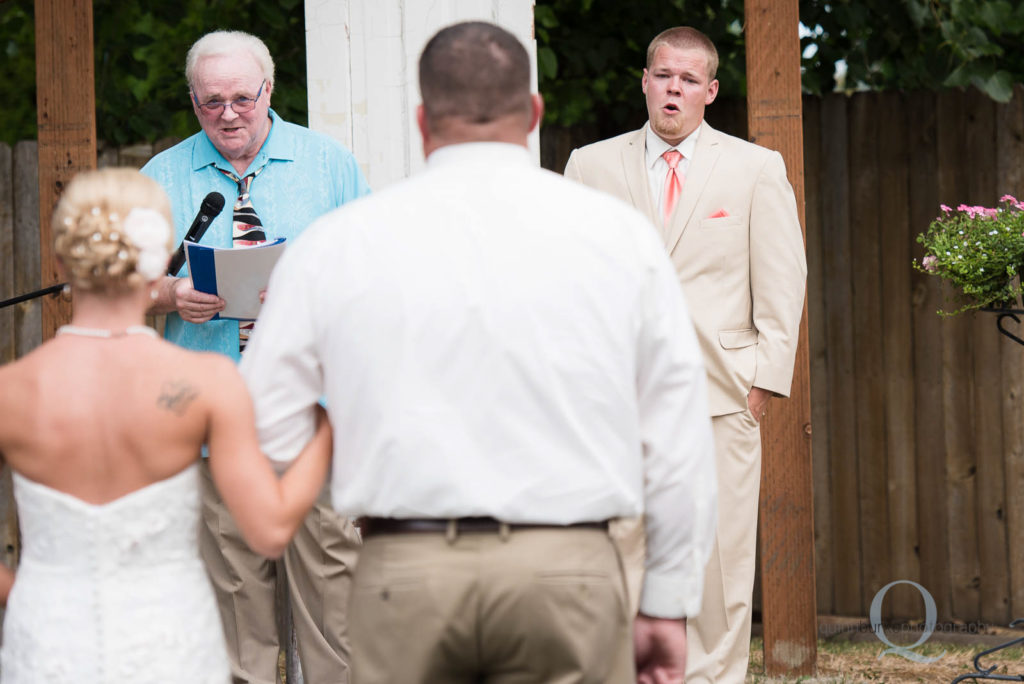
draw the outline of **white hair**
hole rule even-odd
[[[201,59],[212,56],[231,55],[243,52],[250,54],[260,67],[267,82],[272,86],[274,82],[274,63],[269,51],[263,41],[254,35],[239,31],[214,31],[203,36],[192,45],[186,57],[185,75],[190,88],[194,88],[197,65]]]

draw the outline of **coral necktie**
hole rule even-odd
[[[663,195],[663,222],[667,227],[680,195],[684,178],[681,173],[676,170],[683,156],[677,149],[669,149],[662,155],[669,167],[665,180]]]

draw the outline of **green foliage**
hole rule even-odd
[[[304,14],[302,0],[180,0],[166,4],[142,0],[93,0],[97,125],[98,139],[120,145],[169,136],[184,138],[200,129],[192,111],[184,71],[185,56],[190,45],[205,33],[216,29],[243,30],[263,38],[274,58],[276,69],[273,108],[286,119],[304,124],[307,119]],[[0,64],[0,77],[18,93],[16,106],[0,109],[0,139],[9,142],[36,136],[33,6],[31,0],[16,2],[0,2],[0,39],[4,44],[5,58]]]
[[[941,207],[942,212],[916,240],[925,247],[926,252],[920,263],[913,262],[917,270],[935,275],[947,280],[956,288],[960,307],[953,312],[939,311],[943,315],[953,315],[973,309],[994,305],[999,306],[1015,302],[1022,292],[1020,277],[1024,260],[1024,205],[1010,195],[1003,196],[997,208],[961,205],[955,210],[945,205]]]
[[[1001,0],[800,0],[801,22],[811,29],[811,34],[802,39],[804,54],[804,89],[815,94],[829,92],[837,86],[844,90],[936,89],[973,85],[993,99],[1002,102],[1010,100],[1013,83],[1024,80],[1024,51],[1019,47],[1024,36],[1024,3]],[[845,79],[837,84],[833,77],[837,60],[844,60],[848,68]]]
[[[32,0],[22,0],[22,2],[0,2],[0,78],[5,96],[0,111],[0,141],[11,143],[19,140],[36,138],[35,56],[34,51],[34,25],[31,10]]]

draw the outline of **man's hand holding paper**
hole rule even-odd
[[[258,314],[272,269],[285,247],[284,238],[246,248],[221,249],[191,243],[186,243],[186,254],[193,286],[197,294],[206,293],[224,305],[212,314],[219,318],[254,320]],[[205,299],[202,303],[208,306],[213,300]]]

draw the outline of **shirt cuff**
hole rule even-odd
[[[703,584],[703,572],[689,574],[676,572],[667,574],[647,572],[645,575],[639,608],[639,612],[649,617],[671,619],[694,617],[699,614],[702,602]]]

